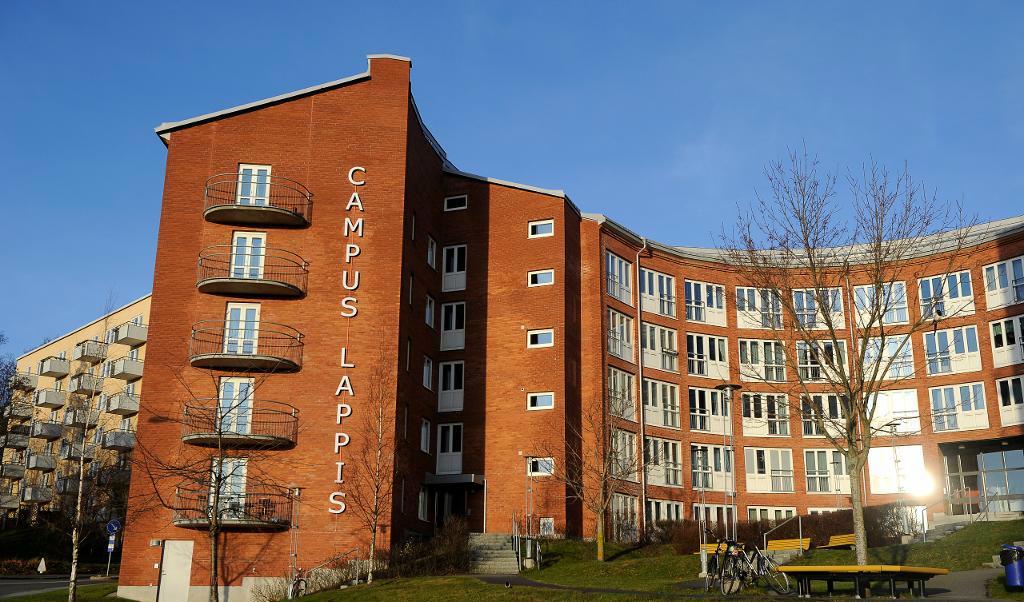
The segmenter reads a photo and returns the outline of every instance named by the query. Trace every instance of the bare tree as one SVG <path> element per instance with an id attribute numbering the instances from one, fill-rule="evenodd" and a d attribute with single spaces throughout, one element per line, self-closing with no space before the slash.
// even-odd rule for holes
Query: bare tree
<path id="1" fill-rule="evenodd" d="M 634 415 L 636 409 L 631 390 L 609 391 L 604 401 L 583 405 L 579 423 L 567 422 L 565 428 L 549 434 L 540 448 L 538 457 L 549 458 L 565 457 L 563 462 L 554 462 L 552 477 L 564 484 L 572 497 L 579 501 L 586 510 L 595 517 L 596 560 L 605 561 L 606 524 L 615 517 L 610 516 L 610 509 L 615 493 L 626 486 L 628 481 L 635 480 L 639 466 L 635 434 L 620 427 L 620 420 Z"/>
<path id="2" fill-rule="evenodd" d="M 777 392 L 800 418 L 845 457 L 849 474 L 858 564 L 867 563 L 862 477 L 875 436 L 895 433 L 903 417 L 891 415 L 880 425 L 878 395 L 914 377 L 914 364 L 908 357 L 912 338 L 965 311 L 948 300 L 964 261 L 961 251 L 970 242 L 971 228 L 958 205 L 941 202 L 913 179 L 906 166 L 894 173 L 874 162 L 847 175 L 848 197 L 839 196 L 836 176 L 821 172 L 818 161 L 803 150 L 765 168 L 771 194 L 759 197 L 749 211 L 741 211 L 734 233 L 723 234 L 722 259 L 735 269 L 745 289 L 737 294 L 737 315 L 755 323 L 747 327 L 763 328 L 768 341 L 741 344 L 741 373 L 745 380 L 757 382 Z M 920 278 L 938 276 L 922 285 L 918 308 L 911 303 Z M 938 349 L 927 361 L 940 361 L 950 349 Z"/>
<path id="3" fill-rule="evenodd" d="M 367 583 L 372 583 L 377 551 L 377 540 L 391 510 L 396 474 L 396 466 L 400 465 L 399 450 L 395 440 L 396 417 L 394 365 L 391 360 L 394 356 L 394 347 L 385 343 L 382 335 L 378 350 L 378 355 L 372 368 L 367 395 L 364 402 L 359 405 L 354 436 L 362 443 L 345 466 L 350 468 L 352 488 L 348 496 L 349 508 L 367 531 L 369 539 L 367 555 L 368 564 Z"/>

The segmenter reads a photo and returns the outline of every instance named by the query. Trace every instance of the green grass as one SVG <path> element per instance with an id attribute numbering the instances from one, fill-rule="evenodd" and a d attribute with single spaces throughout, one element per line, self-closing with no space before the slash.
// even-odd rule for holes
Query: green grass
<path id="1" fill-rule="evenodd" d="M 117 590 L 117 582 L 94 585 L 80 585 L 78 589 L 78 601 L 83 602 L 116 601 L 124 599 L 113 597 L 106 597 Z M 66 602 L 68 595 L 67 588 L 63 589 L 11 598 L 3 598 L 4 602 Z"/>
<path id="2" fill-rule="evenodd" d="M 1015 588 L 1011 590 L 1007 589 L 1005 585 L 1005 578 L 1001 576 L 994 580 L 989 582 L 987 586 L 987 593 L 990 598 L 1009 600 L 1019 600 L 1024 601 L 1024 592 L 1020 589 Z"/>
<path id="3" fill-rule="evenodd" d="M 444 602 L 480 602 L 484 600 L 527 601 L 553 600 L 558 601 L 577 601 L 582 600 L 615 601 L 645 599 L 634 595 L 586 594 L 548 589 L 516 586 L 507 589 L 502 585 L 485 584 L 471 577 L 424 577 L 419 578 L 376 581 L 372 586 L 362 585 L 338 591 L 321 592 L 301 599 L 310 602 L 398 602 L 405 601 Z"/>
<path id="4" fill-rule="evenodd" d="M 543 545 L 543 567 L 522 573 L 524 577 L 538 581 L 574 587 L 604 588 L 652 592 L 680 591 L 677 586 L 680 582 L 697 580 L 699 571 L 699 557 L 695 555 L 679 555 L 668 545 L 653 545 L 640 548 L 632 548 L 610 543 L 606 545 L 606 562 L 596 562 L 595 543 L 569 540 L 554 540 Z"/>
<path id="5" fill-rule="evenodd" d="M 1002 544 L 1024 539 L 1024 520 L 1014 521 L 982 522 L 971 525 L 934 543 L 921 543 L 868 549 L 868 562 L 875 564 L 891 564 L 938 567 L 958 571 L 981 568 L 984 563 L 991 562 L 993 555 L 998 553 Z M 812 550 L 807 556 L 793 560 L 792 564 L 813 565 L 856 564 L 854 550 Z"/>

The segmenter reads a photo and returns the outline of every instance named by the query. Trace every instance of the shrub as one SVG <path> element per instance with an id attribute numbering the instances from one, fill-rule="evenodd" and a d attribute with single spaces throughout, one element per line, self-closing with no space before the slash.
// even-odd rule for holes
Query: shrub
<path id="1" fill-rule="evenodd" d="M 458 574 L 468 571 L 471 557 L 469 546 L 469 528 L 464 518 L 452 516 L 446 519 L 444 524 L 431 540 L 423 542 L 408 542 L 392 551 L 389 566 L 384 571 L 389 577 L 403 577 Z"/>

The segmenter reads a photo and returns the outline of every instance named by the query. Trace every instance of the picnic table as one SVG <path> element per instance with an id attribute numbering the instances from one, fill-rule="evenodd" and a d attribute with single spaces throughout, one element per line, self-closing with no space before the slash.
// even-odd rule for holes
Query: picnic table
<path id="1" fill-rule="evenodd" d="M 827 565 L 823 566 L 781 566 L 779 570 L 794 578 L 797 583 L 798 597 L 811 598 L 811 581 L 826 581 L 828 596 L 833 595 L 833 586 L 836 581 L 848 581 L 854 584 L 856 598 L 866 597 L 869 593 L 869 585 L 871 581 L 888 581 L 890 597 L 896 598 L 896 582 L 905 582 L 912 595 L 917 591 L 923 597 L 927 597 L 925 582 L 932 577 L 949 573 L 948 569 L 940 568 L 893 565 Z"/>

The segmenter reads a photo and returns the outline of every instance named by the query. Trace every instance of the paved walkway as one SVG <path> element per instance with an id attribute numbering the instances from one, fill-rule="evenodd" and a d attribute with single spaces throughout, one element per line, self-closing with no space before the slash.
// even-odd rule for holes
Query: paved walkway
<path id="1" fill-rule="evenodd" d="M 934 577 L 927 581 L 926 588 L 930 598 L 965 600 L 988 600 L 986 590 L 986 583 L 1003 574 L 1003 569 L 988 568 L 965 571 L 952 572 L 946 575 L 941 575 Z"/>

